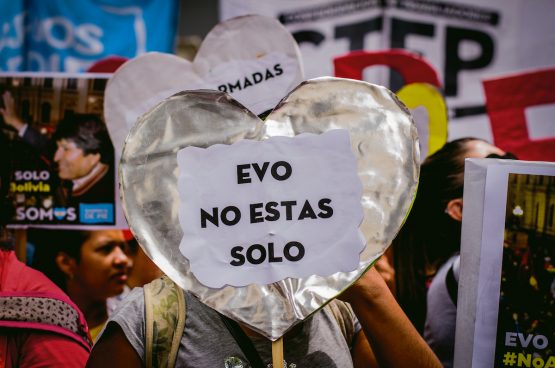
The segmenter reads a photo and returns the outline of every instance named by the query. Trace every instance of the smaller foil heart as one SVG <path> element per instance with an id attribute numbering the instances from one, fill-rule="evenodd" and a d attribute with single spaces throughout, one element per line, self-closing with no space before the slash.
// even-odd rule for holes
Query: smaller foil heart
<path id="1" fill-rule="evenodd" d="M 259 15 L 249 15 L 229 19 L 215 26 L 204 39 L 193 63 L 175 55 L 152 52 L 139 56 L 123 64 L 110 79 L 106 88 L 104 108 L 106 124 L 117 154 L 120 154 L 127 134 L 139 117 L 159 102 L 182 90 L 219 89 L 232 95 L 237 100 L 257 114 L 270 110 L 279 102 L 282 97 L 305 79 L 299 47 L 290 32 L 275 18 Z"/>
<path id="2" fill-rule="evenodd" d="M 156 105 L 139 119 L 129 134 L 124 147 L 119 171 L 122 206 L 132 232 L 149 257 L 175 282 L 210 307 L 258 332 L 274 341 L 322 307 L 357 280 L 385 251 L 403 224 L 415 197 L 419 168 L 419 151 L 416 130 L 409 110 L 392 92 L 383 87 L 359 81 L 334 78 L 318 78 L 303 83 L 284 98 L 264 122 L 234 99 L 222 92 L 206 90 L 180 92 Z M 209 288 L 200 283 L 190 270 L 189 260 L 178 250 L 183 234 L 178 217 L 180 198 L 177 187 L 180 172 L 177 162 L 177 151 L 190 146 L 204 148 L 217 144 L 233 144 L 243 139 L 262 140 L 272 136 L 294 136 L 303 133 L 320 134 L 333 129 L 345 129 L 350 133 L 352 151 L 357 158 L 359 176 L 363 185 L 362 203 L 366 214 L 360 228 L 368 243 L 360 255 L 359 267 L 353 272 L 339 272 L 327 277 L 313 276 L 296 279 L 289 278 L 269 285 L 253 284 L 239 288 L 228 286 L 221 289 Z"/>

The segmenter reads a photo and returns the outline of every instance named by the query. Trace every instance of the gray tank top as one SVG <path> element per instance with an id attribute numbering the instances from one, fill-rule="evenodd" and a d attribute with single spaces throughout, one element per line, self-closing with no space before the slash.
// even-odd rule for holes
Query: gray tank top
<path id="1" fill-rule="evenodd" d="M 178 352 L 176 367 L 188 367 L 192 368 L 207 367 L 247 367 L 248 363 L 241 350 L 222 322 L 217 312 L 208 307 L 189 294 L 185 291 L 186 311 L 185 327 Z M 287 368 L 336 367 L 354 367 L 348 346 L 333 316 L 324 308 L 304 323 L 301 333 L 293 339 L 284 341 L 284 358 L 287 363 Z M 144 363 L 145 351 L 145 318 L 144 297 L 143 288 L 135 288 L 120 304 L 114 312 L 106 325 L 115 322 L 121 327 L 127 338 Z M 262 338 L 250 337 L 263 361 L 268 365 L 272 363 L 271 350 L 271 341 Z M 360 331 L 361 327 L 355 316 L 355 336 Z M 104 331 L 103 330 L 97 339 L 99 341 Z"/>

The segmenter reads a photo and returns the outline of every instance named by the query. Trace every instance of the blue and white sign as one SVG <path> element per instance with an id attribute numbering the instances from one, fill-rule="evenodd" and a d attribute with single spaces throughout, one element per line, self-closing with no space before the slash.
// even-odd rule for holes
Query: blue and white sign
<path id="1" fill-rule="evenodd" d="M 99 59 L 117 55 L 131 58 L 150 51 L 173 52 L 178 16 L 179 0 L 51 0 L 47 1 L 30 0 L 25 2 L 21 1 L 11 1 L 3 3 L 0 25 L 0 71 L 49 71 L 84 72 Z"/>
<path id="2" fill-rule="evenodd" d="M 114 219 L 114 205 L 110 203 L 88 204 L 82 203 L 78 206 L 80 207 L 80 222 L 86 224 L 113 223 Z"/>

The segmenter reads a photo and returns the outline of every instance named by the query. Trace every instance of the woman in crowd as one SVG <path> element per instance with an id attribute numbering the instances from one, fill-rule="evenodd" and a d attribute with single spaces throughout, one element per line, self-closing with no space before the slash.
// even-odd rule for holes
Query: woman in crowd
<path id="1" fill-rule="evenodd" d="M 65 230 L 44 230 L 40 232 L 42 241 L 37 251 L 36 260 L 33 266 L 42 271 L 64 291 L 83 313 L 87 322 L 93 342 L 108 319 L 107 299 L 121 294 L 125 287 L 131 262 L 127 255 L 127 245 L 122 230 L 81 231 Z M 40 253 L 48 253 L 42 257 Z"/>
<path id="2" fill-rule="evenodd" d="M 152 260 L 148 257 L 144 251 L 139 245 L 130 230 L 123 230 L 124 237 L 129 249 L 128 257 L 132 260 L 132 266 L 128 272 L 126 285 L 124 288 L 124 292 L 114 297 L 108 298 L 107 303 L 109 316 L 113 313 L 121 301 L 128 295 L 130 291 L 136 287 L 141 287 L 163 276 L 164 274 Z"/>
<path id="3" fill-rule="evenodd" d="M 464 138 L 447 143 L 438 151 L 426 159 L 421 168 L 418 191 L 414 205 L 406 222 L 393 243 L 397 288 L 397 300 L 411 321 L 439 357 L 445 367 L 452 366 L 454 343 L 456 311 L 456 301 L 463 201 L 464 167 L 466 158 L 516 158 L 510 154 L 505 155 L 502 150 L 483 141 L 473 138 Z M 454 291 L 446 289 L 455 281 Z"/>

